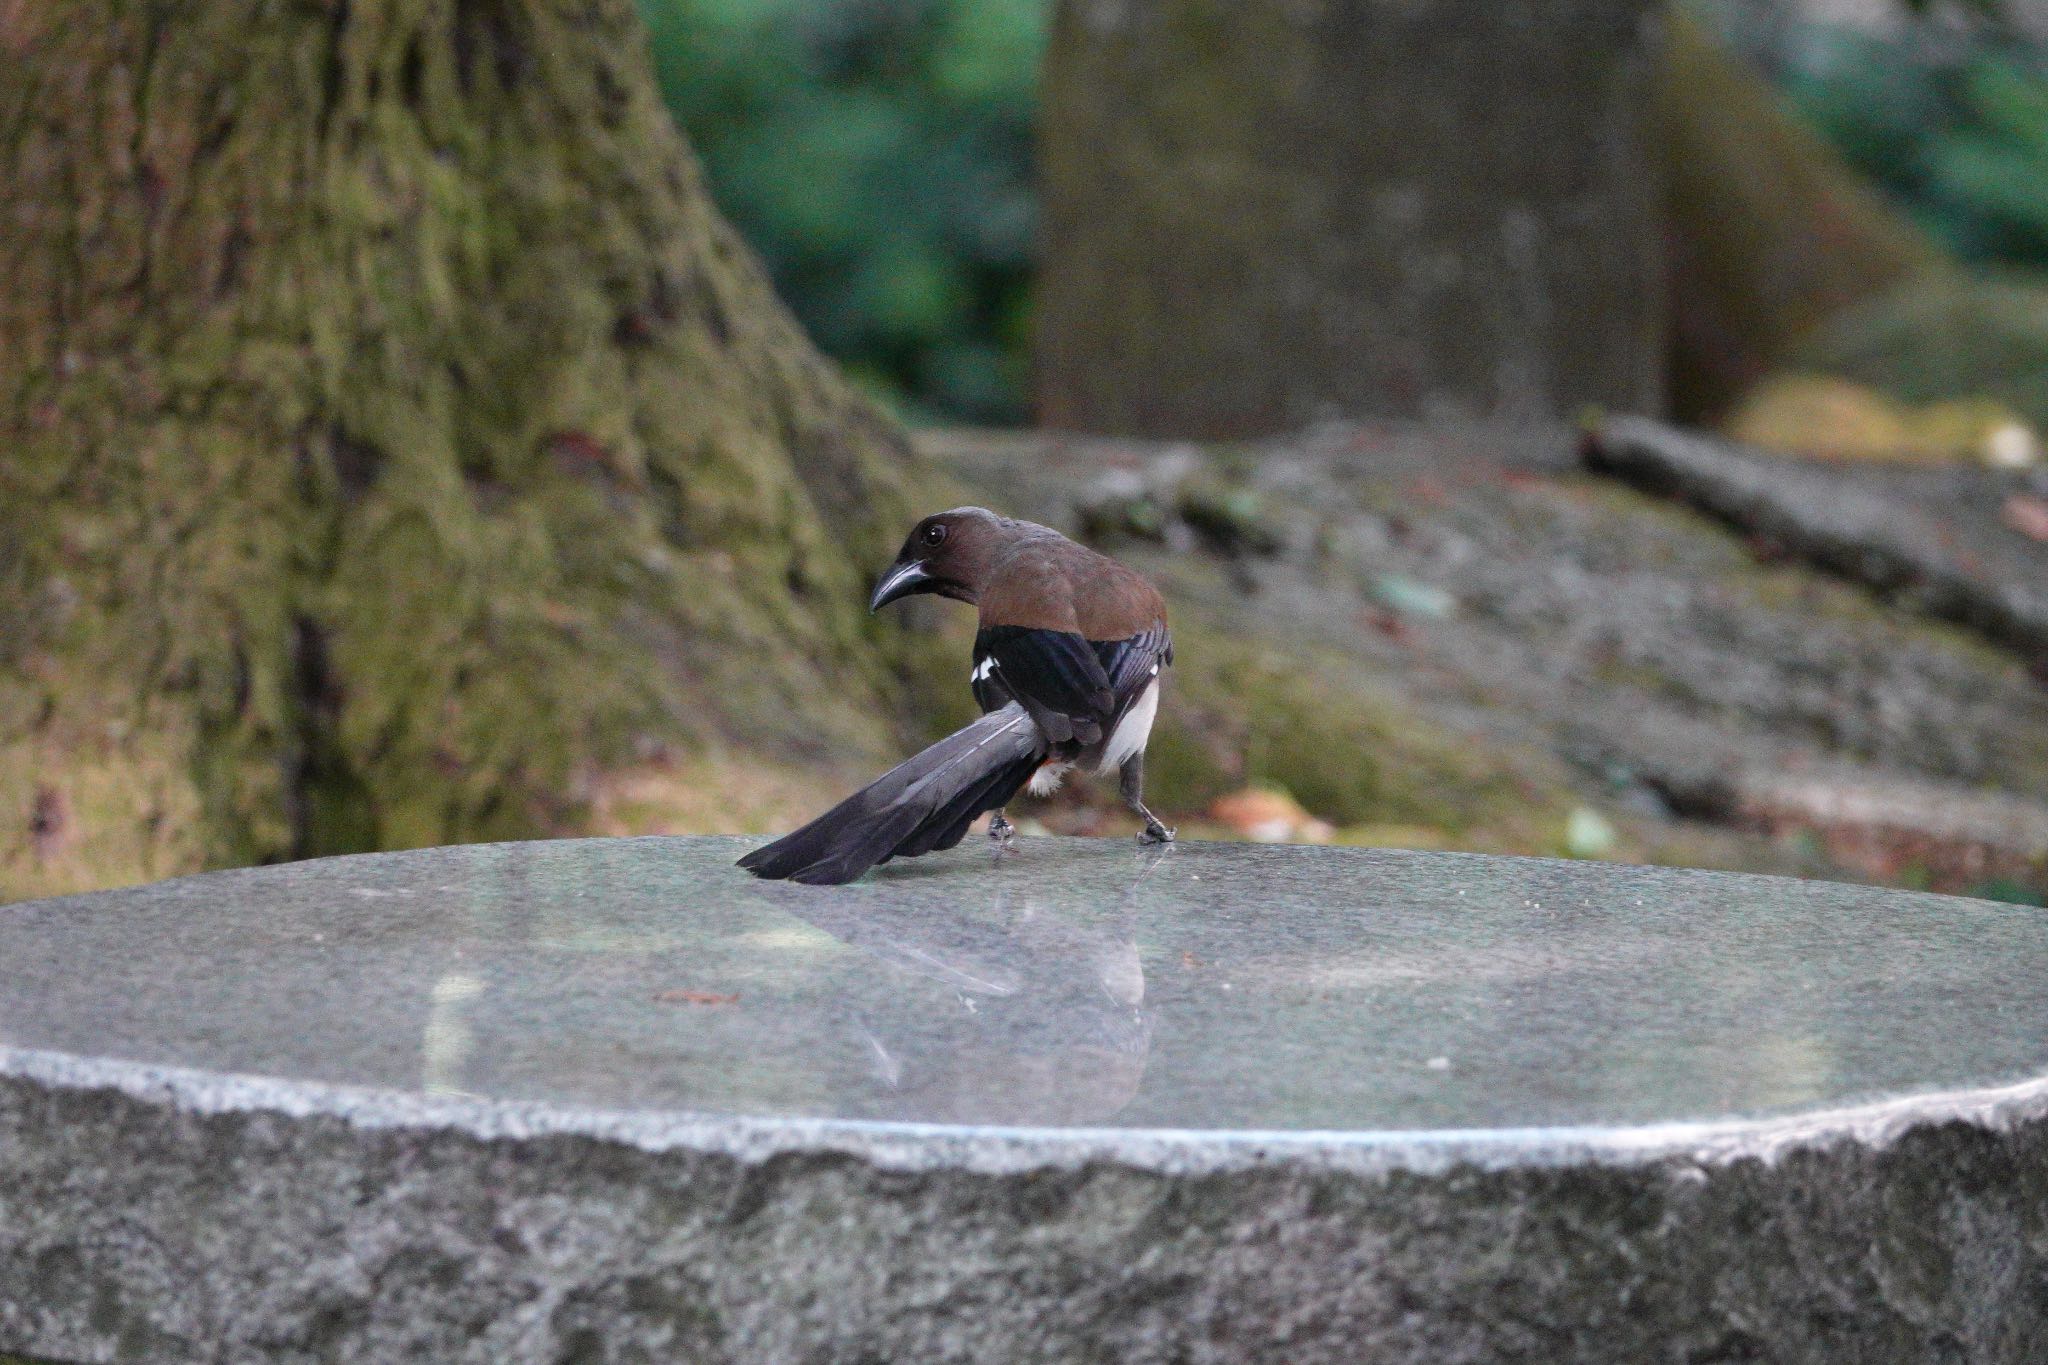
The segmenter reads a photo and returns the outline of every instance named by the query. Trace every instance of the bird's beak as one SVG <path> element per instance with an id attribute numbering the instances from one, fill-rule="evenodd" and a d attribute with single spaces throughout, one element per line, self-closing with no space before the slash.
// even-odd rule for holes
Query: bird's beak
<path id="1" fill-rule="evenodd" d="M 890 602 L 923 590 L 935 578 L 921 562 L 912 561 L 892 566 L 878 582 L 871 597 L 870 610 L 875 611 Z"/>

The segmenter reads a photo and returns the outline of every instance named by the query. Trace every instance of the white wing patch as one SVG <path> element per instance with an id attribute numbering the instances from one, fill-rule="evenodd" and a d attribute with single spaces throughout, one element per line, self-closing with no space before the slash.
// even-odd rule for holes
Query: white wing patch
<path id="1" fill-rule="evenodd" d="M 992 655 L 982 660 L 973 673 L 971 680 L 977 683 L 984 681 L 993 674 L 997 667 L 997 661 Z"/>

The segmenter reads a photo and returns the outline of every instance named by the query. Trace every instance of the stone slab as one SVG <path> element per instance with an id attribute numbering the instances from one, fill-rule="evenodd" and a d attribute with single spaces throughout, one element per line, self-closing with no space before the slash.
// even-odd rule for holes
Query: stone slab
<path id="1" fill-rule="evenodd" d="M 2048 1342 L 2048 920 L 2026 907 L 1767 878 L 1455 855 L 1189 844 L 1148 856 L 1121 841 L 1025 840 L 1006 858 L 966 849 L 830 890 L 756 884 L 729 868 L 745 841 L 650 839 L 486 846 L 327 860 L 0 908 L 0 1350 L 73 1360 L 1497 1359 L 1544 1351 L 1571 1359 L 2035 1359 Z"/>

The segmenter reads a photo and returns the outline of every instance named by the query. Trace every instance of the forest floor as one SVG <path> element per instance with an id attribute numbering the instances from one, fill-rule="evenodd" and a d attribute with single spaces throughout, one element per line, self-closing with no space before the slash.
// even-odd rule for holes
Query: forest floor
<path id="1" fill-rule="evenodd" d="M 1227 446 L 1068 437 L 1040 432 L 930 431 L 923 451 L 995 507 L 1079 535 L 1157 578 L 1170 599 L 1184 658 L 1203 640 L 1316 666 L 1308 688 L 1361 686 L 1391 700 L 1388 748 L 1425 728 L 1464 752 L 1457 772 L 1512 771 L 1525 798 L 1433 822 L 1426 793 L 1379 788 L 1385 811 L 1312 797 L 1330 784 L 1308 772 L 1294 793 L 1343 840 L 1606 856 L 1877 881 L 2041 901 L 2048 890 L 2048 599 L 2048 548 L 2023 515 L 2047 493 L 2040 474 L 1823 465 L 1766 457 L 1643 422 L 1617 422 L 1596 441 L 1567 430 L 1334 425 L 1282 440 Z M 1154 793 L 1194 834 L 1230 829 L 1230 807 L 1206 805 L 1217 777 L 1189 778 L 1198 806 L 1155 773 Z M 1110 794 L 1085 786 L 1037 814 L 1052 829 L 1121 829 Z M 1284 763 L 1265 763 L 1262 785 L 1294 787 Z M 1227 679 L 1203 693 L 1210 708 L 1231 706 Z"/>

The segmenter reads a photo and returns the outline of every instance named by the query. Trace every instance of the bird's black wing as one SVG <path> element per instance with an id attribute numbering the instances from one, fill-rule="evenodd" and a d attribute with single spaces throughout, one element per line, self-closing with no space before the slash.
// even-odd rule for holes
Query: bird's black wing
<path id="1" fill-rule="evenodd" d="M 1171 636 L 1162 622 L 1137 635 L 1120 640 L 1090 642 L 1108 680 L 1114 701 L 1113 714 L 1119 718 L 1144 692 L 1146 688 L 1172 660 Z"/>
<path id="2" fill-rule="evenodd" d="M 976 694 L 986 708 L 998 690 L 1023 704 L 1052 744 L 1096 743 L 1117 711 L 1119 701 L 1095 647 L 1079 633 L 1029 627 L 997 626 L 983 628 L 977 635 L 975 646 Z"/>

